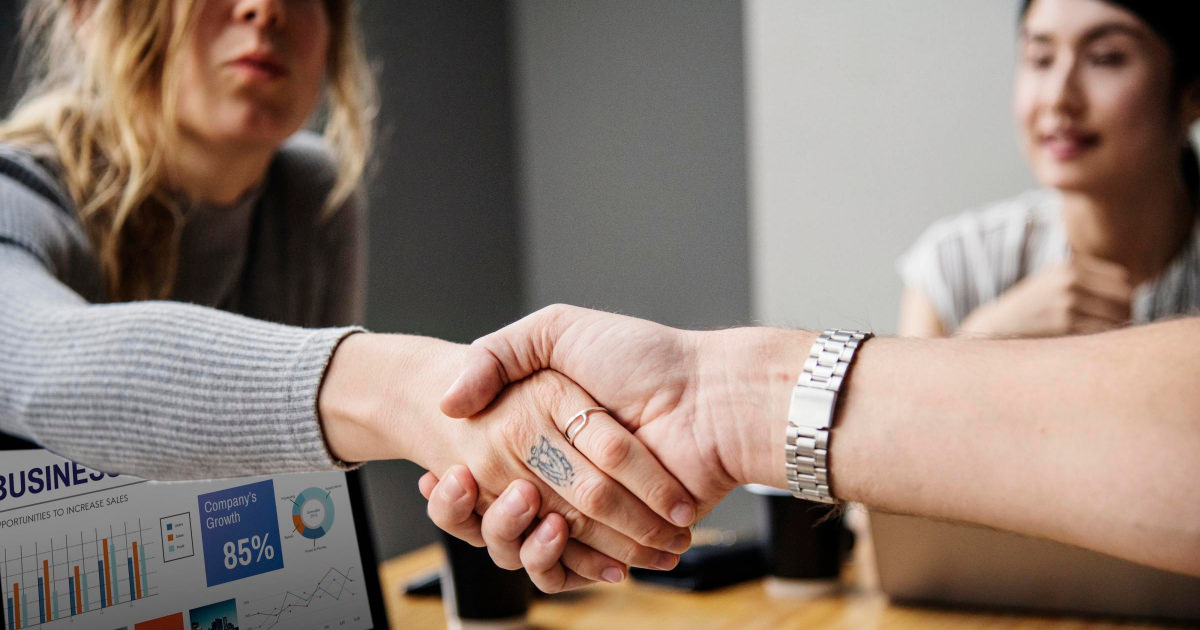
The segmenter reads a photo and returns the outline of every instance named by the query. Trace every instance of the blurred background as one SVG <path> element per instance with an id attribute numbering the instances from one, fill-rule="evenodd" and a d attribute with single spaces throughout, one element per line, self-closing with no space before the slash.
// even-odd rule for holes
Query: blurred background
<path id="1" fill-rule="evenodd" d="M 901 286 L 892 262 L 934 219 L 1020 192 L 1033 184 L 1017 146 L 1009 107 L 1018 0 L 843 0 L 835 2 L 812 0 L 362 0 L 361 18 L 383 95 L 379 142 L 369 183 L 371 240 L 368 327 L 377 331 L 418 333 L 466 342 L 552 302 L 567 302 L 645 317 L 680 327 L 709 328 L 756 323 L 811 328 L 837 326 L 893 332 Z M 404 552 L 436 538 L 415 485 L 421 470 L 405 461 L 367 466 L 373 526 L 381 558 Z M 757 529 L 752 497 L 738 490 L 705 523 L 749 533 Z M 5 43 L 0 58 L 3 112 L 12 104 L 15 46 Z M 0 0 L 0 42 L 11 42 L 17 33 L 20 1 Z"/>

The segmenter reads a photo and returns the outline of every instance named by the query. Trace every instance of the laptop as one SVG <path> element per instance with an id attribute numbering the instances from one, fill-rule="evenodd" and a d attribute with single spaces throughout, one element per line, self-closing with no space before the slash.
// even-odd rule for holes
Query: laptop
<path id="1" fill-rule="evenodd" d="M 1200 579 L 1157 569 L 1060 543 L 971 525 L 930 520 L 924 518 L 870 511 L 869 520 L 880 585 L 892 600 L 920 604 L 945 604 L 1012 608 L 1043 612 L 1151 617 L 1180 621 L 1200 621 Z"/>
<path id="2" fill-rule="evenodd" d="M 376 563 L 367 526 L 360 481 L 356 473 L 326 472 L 187 482 L 159 482 L 101 473 L 30 445 L 0 437 L 0 630 L 74 628 L 115 630 L 381 630 L 387 628 Z"/>

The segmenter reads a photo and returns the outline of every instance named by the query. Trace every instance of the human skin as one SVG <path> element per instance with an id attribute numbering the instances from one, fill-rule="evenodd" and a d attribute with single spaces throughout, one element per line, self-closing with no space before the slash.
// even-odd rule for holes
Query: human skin
<path id="1" fill-rule="evenodd" d="M 480 412 L 478 422 L 460 423 L 445 417 L 438 409 L 439 394 L 451 385 L 468 347 L 425 337 L 362 333 L 345 338 L 335 353 L 318 396 L 319 411 L 330 452 L 343 461 L 407 459 L 439 474 L 456 465 L 465 465 L 478 480 L 477 495 L 466 508 L 483 512 L 493 505 L 511 480 L 525 480 L 539 504 L 529 516 L 551 514 L 571 534 L 560 567 L 565 585 L 600 579 L 620 581 L 628 565 L 670 569 L 690 543 L 689 526 L 696 515 L 687 493 L 630 433 L 602 413 L 590 414 L 589 430 L 613 440 L 603 448 L 617 448 L 628 455 L 622 462 L 610 462 L 590 444 L 570 446 L 561 432 L 574 413 L 597 404 L 565 376 L 547 372 L 522 381 Z M 678 526 L 655 513 L 644 500 L 668 516 L 682 503 L 689 506 Z"/>
<path id="2" fill-rule="evenodd" d="M 1101 0 L 1036 0 L 1022 20 L 1013 104 L 1019 139 L 1034 175 L 1042 186 L 1058 190 L 1063 196 L 1063 219 L 1072 257 L 1062 264 L 1034 272 L 993 301 L 972 311 L 953 334 L 972 336 L 1038 337 L 1095 332 L 1128 324 L 1133 288 L 1160 273 L 1190 239 L 1197 209 L 1186 188 L 1179 161 L 1191 127 L 1200 115 L 1200 84 L 1179 84 L 1168 44 L 1133 13 Z M 899 331 L 904 336 L 934 337 L 947 335 L 928 296 L 910 287 L 902 298 Z"/>
<path id="3" fill-rule="evenodd" d="M 1200 339 L 1200 319 L 1193 318 L 1091 335 L 1041 340 L 923 340 L 876 338 L 863 344 L 843 388 L 828 457 L 832 490 L 838 498 L 889 511 L 968 522 L 1053 539 L 1180 573 L 1200 576 L 1200 457 L 1200 404 L 1194 346 Z M 568 374 L 636 434 L 707 510 L 732 486 L 751 482 L 785 488 L 783 441 L 790 394 L 816 334 L 758 327 L 707 332 L 683 331 L 628 317 L 556 304 L 474 342 L 462 375 L 441 402 L 448 415 L 460 416 L 485 403 L 511 379 L 548 368 Z M 514 533 L 520 520 L 489 510 L 482 518 L 492 531 L 511 535 L 483 540 L 532 564 L 531 573 L 553 558 L 554 547 Z M 429 510 L 441 516 L 438 525 L 461 537 L 485 534 L 434 493 Z M 423 491 L 438 487 L 432 477 L 422 481 Z"/>
<path id="4" fill-rule="evenodd" d="M 194 199 L 220 204 L 230 204 L 260 181 L 278 146 L 302 127 L 314 111 L 322 92 L 330 43 L 330 25 L 323 0 L 208 0 L 197 3 L 193 35 L 183 53 L 176 106 L 180 146 L 166 158 L 171 184 Z"/>

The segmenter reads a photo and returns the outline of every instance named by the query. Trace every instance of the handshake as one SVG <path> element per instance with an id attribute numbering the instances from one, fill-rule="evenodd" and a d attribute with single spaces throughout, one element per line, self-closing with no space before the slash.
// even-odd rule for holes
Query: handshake
<path id="1" fill-rule="evenodd" d="M 334 353 L 317 402 L 330 452 L 343 461 L 406 457 L 430 471 L 419 482 L 432 520 L 445 531 L 488 550 L 499 567 L 527 570 L 536 586 L 549 593 L 624 578 L 629 565 L 670 570 L 690 544 L 690 527 L 736 486 L 753 483 L 786 488 L 785 447 L 789 405 L 816 333 L 765 328 L 684 331 L 640 319 L 555 304 L 465 346 L 422 337 L 358 334 L 346 338 Z M 1193 481 L 1200 477 L 1200 401 L 1193 382 L 1165 366 L 1194 361 L 1179 338 L 1200 339 L 1200 320 L 1182 320 L 1093 336 L 1030 341 L 876 339 L 861 346 L 851 377 L 843 383 L 826 456 L 831 488 L 838 498 L 888 510 L 982 524 L 1082 546 L 1175 571 L 1200 575 L 1200 493 Z M 1115 461 L 1137 461 L 1141 471 L 1134 477 Z M 1154 381 L 1154 388 L 1131 387 L 1130 377 Z M 1145 423 L 1146 405 L 1153 405 L 1157 422 Z"/>

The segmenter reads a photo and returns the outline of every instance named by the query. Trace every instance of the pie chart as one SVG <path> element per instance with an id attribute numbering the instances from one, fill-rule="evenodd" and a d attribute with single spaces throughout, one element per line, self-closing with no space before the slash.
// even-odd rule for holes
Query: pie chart
<path id="1" fill-rule="evenodd" d="M 334 520 L 334 507 L 329 493 L 321 488 L 311 487 L 306 489 L 297 496 L 293 503 L 292 519 L 296 531 L 303 537 L 315 540 L 320 538 L 329 532 Z"/>

